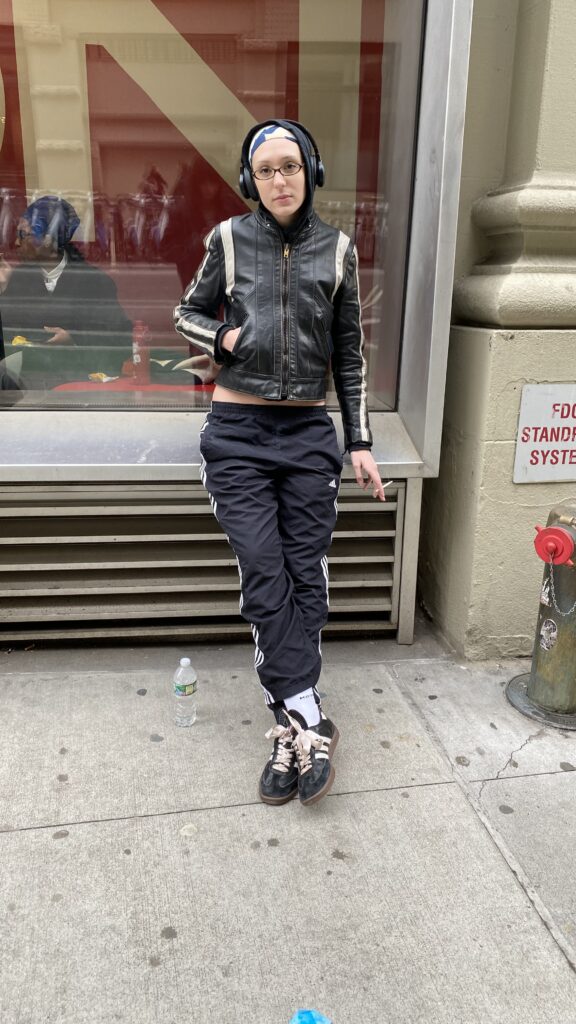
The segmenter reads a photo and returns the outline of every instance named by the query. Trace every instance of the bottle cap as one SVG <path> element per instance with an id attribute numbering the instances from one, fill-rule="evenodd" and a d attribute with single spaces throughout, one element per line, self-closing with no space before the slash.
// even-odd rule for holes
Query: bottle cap
<path id="1" fill-rule="evenodd" d="M 180 660 L 180 666 L 182 667 L 186 667 L 190 666 L 191 663 L 190 658 L 186 657 L 182 657 Z"/>

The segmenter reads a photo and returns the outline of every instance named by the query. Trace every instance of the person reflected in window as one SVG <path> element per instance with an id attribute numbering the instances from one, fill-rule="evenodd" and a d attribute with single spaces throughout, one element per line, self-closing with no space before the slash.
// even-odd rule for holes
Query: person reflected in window
<path id="1" fill-rule="evenodd" d="M 74 207 L 65 200 L 54 196 L 43 196 L 29 205 L 19 220 L 16 243 L 21 263 L 12 266 L 2 258 L 0 262 L 0 288 L 2 316 L 6 342 L 18 335 L 32 342 L 54 345 L 101 346 L 131 345 L 132 325 L 118 301 L 115 284 L 109 276 L 98 268 L 87 263 L 79 250 L 71 240 L 80 222 Z"/>
<path id="2" fill-rule="evenodd" d="M 163 197 L 167 193 L 168 184 L 154 163 L 150 163 L 139 185 L 138 190 L 141 193 L 159 198 Z"/>
<path id="3" fill-rule="evenodd" d="M 219 187 L 223 184 L 214 171 L 204 172 L 201 164 L 180 163 L 178 176 L 169 199 L 167 222 L 162 235 L 161 253 L 165 261 L 175 263 L 183 290 L 189 284 L 202 258 L 203 250 L 203 238 L 216 222 L 243 212 L 245 208 L 230 189 Z"/>

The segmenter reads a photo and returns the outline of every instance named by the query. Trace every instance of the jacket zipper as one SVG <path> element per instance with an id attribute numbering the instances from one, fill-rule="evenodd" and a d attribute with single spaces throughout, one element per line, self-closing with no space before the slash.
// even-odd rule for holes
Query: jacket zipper
<path id="1" fill-rule="evenodd" d="M 289 318 L 288 297 L 289 281 L 290 259 L 290 246 L 286 243 L 283 248 L 282 277 L 282 346 L 281 399 L 288 398 L 289 356 Z"/>

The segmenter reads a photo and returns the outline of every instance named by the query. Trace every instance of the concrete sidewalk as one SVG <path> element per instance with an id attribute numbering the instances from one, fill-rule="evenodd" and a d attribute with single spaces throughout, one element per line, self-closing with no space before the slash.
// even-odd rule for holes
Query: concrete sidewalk
<path id="1" fill-rule="evenodd" d="M 249 645 L 0 651 L 1 740 L 0 791 L 0 912 L 4 926 L 0 957 L 0 1022 L 13 1024 L 287 1024 L 298 1007 L 316 1008 L 337 1024 L 576 1024 L 576 880 L 573 869 L 576 817 L 576 735 L 538 726 L 507 705 L 503 687 L 527 662 L 460 664 L 421 623 L 414 647 L 398 647 L 392 640 L 325 642 L 324 705 L 341 729 L 333 793 L 313 808 L 264 806 L 256 797 L 256 783 L 270 747 L 263 735 L 271 723 L 259 696 Z M 174 727 L 168 686 L 180 654 L 190 654 L 200 676 L 198 722 L 188 731 Z"/>

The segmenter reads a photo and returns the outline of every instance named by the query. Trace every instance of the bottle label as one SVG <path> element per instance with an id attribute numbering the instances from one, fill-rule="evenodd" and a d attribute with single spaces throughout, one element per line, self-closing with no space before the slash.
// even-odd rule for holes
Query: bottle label
<path id="1" fill-rule="evenodd" d="M 189 696 L 195 693 L 197 689 L 197 683 L 195 680 L 193 683 L 183 684 L 174 684 L 174 692 L 176 696 Z"/>

